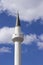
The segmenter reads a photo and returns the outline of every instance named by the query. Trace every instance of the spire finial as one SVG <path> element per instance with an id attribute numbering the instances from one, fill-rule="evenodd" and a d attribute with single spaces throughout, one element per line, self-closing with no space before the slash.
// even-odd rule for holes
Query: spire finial
<path id="1" fill-rule="evenodd" d="M 16 24 L 16 26 L 20 26 L 20 24 L 19 13 L 17 12 Z"/>

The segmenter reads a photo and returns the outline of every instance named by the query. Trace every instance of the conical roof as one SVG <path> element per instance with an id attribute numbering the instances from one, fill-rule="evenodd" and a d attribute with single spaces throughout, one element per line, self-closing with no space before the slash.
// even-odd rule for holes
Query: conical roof
<path id="1" fill-rule="evenodd" d="M 16 26 L 20 26 L 20 24 L 19 13 L 17 13 L 16 24 Z"/>

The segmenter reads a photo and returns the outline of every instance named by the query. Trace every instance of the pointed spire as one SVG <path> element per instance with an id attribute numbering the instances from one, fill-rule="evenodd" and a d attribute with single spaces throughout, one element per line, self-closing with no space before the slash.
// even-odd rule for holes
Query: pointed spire
<path id="1" fill-rule="evenodd" d="M 20 26 L 20 24 L 19 13 L 17 13 L 16 24 L 16 26 Z"/>

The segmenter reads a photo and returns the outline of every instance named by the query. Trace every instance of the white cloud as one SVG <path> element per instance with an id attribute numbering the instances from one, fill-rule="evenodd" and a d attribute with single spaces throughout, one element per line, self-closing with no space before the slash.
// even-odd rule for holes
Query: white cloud
<path id="1" fill-rule="evenodd" d="M 14 32 L 14 28 L 4 27 L 2 28 L 0 28 L 0 44 L 3 43 L 12 43 L 12 35 Z M 37 38 L 36 34 L 32 34 L 28 35 L 24 35 L 24 39 L 23 43 L 28 44 L 32 43 L 32 42 L 37 40 Z"/>
<path id="2" fill-rule="evenodd" d="M 39 40 L 42 41 L 43 41 L 43 35 L 42 33 L 39 37 Z"/>
<path id="3" fill-rule="evenodd" d="M 43 42 L 39 42 L 41 41 L 37 42 L 38 49 L 43 49 Z"/>
<path id="4" fill-rule="evenodd" d="M 7 47 L 1 47 L 0 49 L 0 53 L 4 53 L 2 52 L 7 53 L 11 53 L 11 48 Z"/>
<path id="5" fill-rule="evenodd" d="M 43 49 L 43 34 L 39 35 L 41 36 L 38 36 L 39 42 L 38 40 L 37 45 L 39 49 Z"/>
<path id="6" fill-rule="evenodd" d="M 12 41 L 12 35 L 14 31 L 14 28 L 4 27 L 0 29 L 0 44 L 3 43 L 11 43 Z"/>
<path id="7" fill-rule="evenodd" d="M 26 44 L 31 44 L 33 42 L 37 41 L 37 36 L 34 34 L 29 34 L 31 35 L 26 35 L 25 34 L 23 43 Z"/>
<path id="8" fill-rule="evenodd" d="M 0 11 L 2 11 L 3 9 L 3 11 L 7 10 L 9 14 L 13 15 L 14 16 L 15 15 L 15 11 L 17 11 L 18 10 L 20 14 L 20 18 L 24 20 L 28 20 L 37 19 L 40 17 L 43 18 L 43 0 L 1 0 L 0 3 Z"/>
<path id="9" fill-rule="evenodd" d="M 23 43 L 27 45 L 28 44 L 32 44 L 32 42 L 35 42 L 37 44 L 38 48 L 39 49 L 43 49 L 43 34 L 39 35 L 33 34 L 29 34 L 31 35 L 26 35 L 25 34 Z"/>
<path id="10" fill-rule="evenodd" d="M 0 28 L 0 44 L 7 44 L 5 43 L 10 44 L 12 43 L 12 35 L 14 32 L 14 28 L 4 27 L 2 28 Z M 28 35 L 24 35 L 24 39 L 23 43 L 27 45 L 28 44 L 32 44 L 32 42 L 35 42 L 37 44 L 38 48 L 43 49 L 43 34 L 39 35 L 34 34 L 30 34 Z"/>

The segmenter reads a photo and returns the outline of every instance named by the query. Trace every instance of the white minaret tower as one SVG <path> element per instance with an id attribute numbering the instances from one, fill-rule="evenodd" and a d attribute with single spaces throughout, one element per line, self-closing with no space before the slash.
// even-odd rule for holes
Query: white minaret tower
<path id="1" fill-rule="evenodd" d="M 14 59 L 15 57 L 14 62 L 15 60 L 14 64 L 15 65 L 21 65 L 21 43 L 23 40 L 23 35 L 21 31 L 20 21 L 19 18 L 19 13 L 18 15 L 17 13 L 16 24 L 13 36 L 12 35 L 12 39 L 15 45 L 15 50 L 14 54 L 15 52 L 15 56 Z"/>

